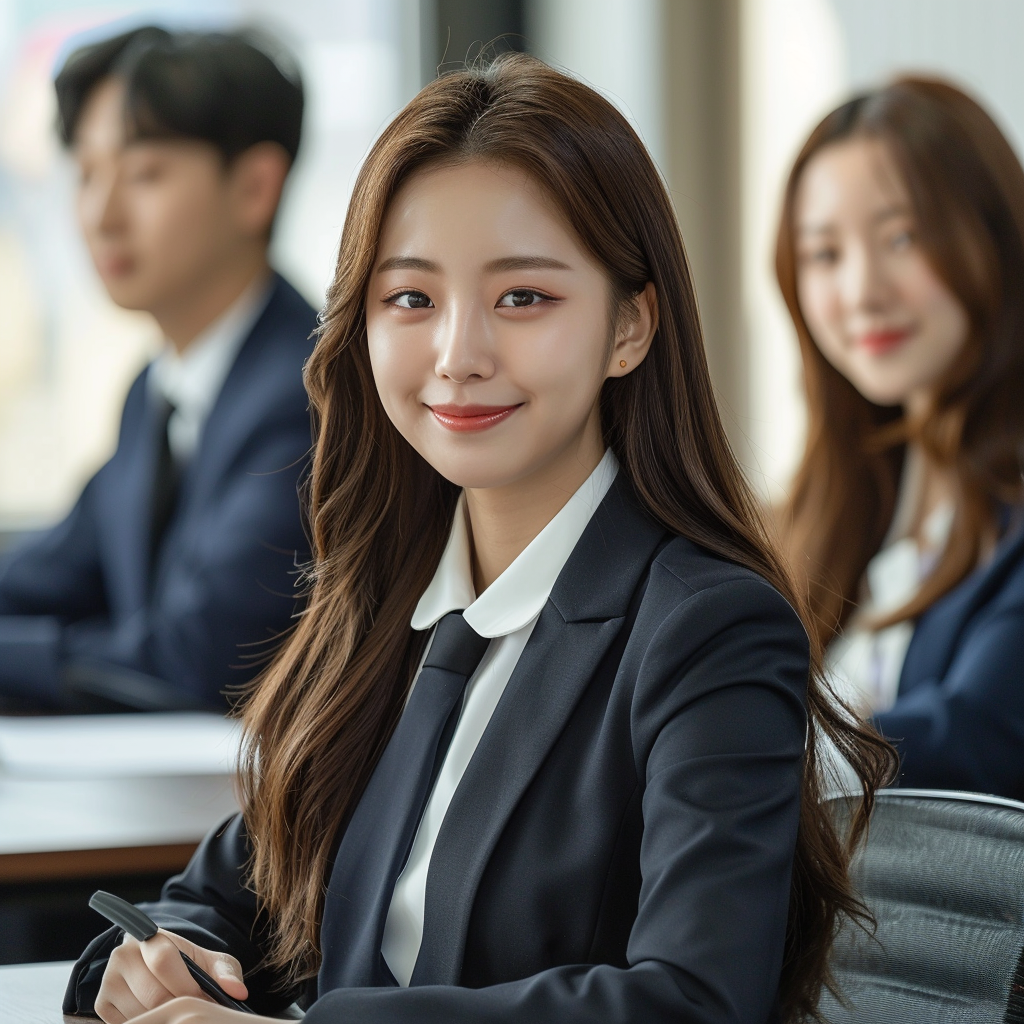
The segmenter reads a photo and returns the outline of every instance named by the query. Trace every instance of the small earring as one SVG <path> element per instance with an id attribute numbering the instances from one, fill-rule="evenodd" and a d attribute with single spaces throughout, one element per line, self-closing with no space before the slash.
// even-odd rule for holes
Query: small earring
<path id="1" fill-rule="evenodd" d="M 620 360 L 620 364 L 619 364 L 621 368 L 626 368 L 627 364 L 626 360 Z"/>

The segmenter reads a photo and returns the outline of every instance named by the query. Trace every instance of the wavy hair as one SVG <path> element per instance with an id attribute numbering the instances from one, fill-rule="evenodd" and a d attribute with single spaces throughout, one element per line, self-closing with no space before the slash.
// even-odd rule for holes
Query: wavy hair
<path id="1" fill-rule="evenodd" d="M 807 594 L 819 639 L 826 644 L 843 626 L 857 604 L 859 585 L 868 563 L 880 547 L 893 516 L 907 441 L 918 442 L 936 464 L 952 470 L 958 488 L 951 538 L 937 564 L 911 601 L 873 624 L 881 626 L 916 617 L 965 578 L 977 564 L 985 540 L 998 534 L 999 506 L 1022 501 L 1021 454 L 1024 441 L 1024 170 L 1003 134 L 981 106 L 954 86 L 936 79 L 904 77 L 878 90 L 855 97 L 827 115 L 811 134 L 793 165 L 785 192 L 776 249 L 776 274 L 799 338 L 808 411 L 807 444 L 780 520 L 788 547 Z M 894 161 L 912 201 L 917 236 L 932 268 L 968 312 L 969 332 L 964 349 L 939 384 L 930 411 L 913 421 L 898 408 L 879 406 L 866 399 L 821 355 L 800 309 L 795 217 L 798 188 L 806 165 L 824 148 L 857 139 L 880 140 Z"/>
<path id="2" fill-rule="evenodd" d="M 251 882 L 274 927 L 269 965 L 295 979 L 312 975 L 319 965 L 318 937 L 328 873 L 340 834 L 400 714 L 422 646 L 409 625 L 416 601 L 436 570 L 454 513 L 458 490 L 421 459 L 390 422 L 376 393 L 369 359 L 363 303 L 389 203 L 403 183 L 426 166 L 482 159 L 520 167 L 542 186 L 586 249 L 607 272 L 613 297 L 628 311 L 629 299 L 653 281 L 661 317 L 648 357 L 630 375 L 606 382 L 600 399 L 604 437 L 647 512 L 669 530 L 762 575 L 799 608 L 798 595 L 726 441 L 710 384 L 693 286 L 669 196 L 641 142 L 618 111 L 590 88 L 524 55 L 505 55 L 491 64 L 445 75 L 423 89 L 384 131 L 365 161 L 356 182 L 318 343 L 306 371 L 317 435 L 308 499 L 314 551 L 308 608 L 245 706 L 245 818 L 253 846 Z M 814 1015 L 820 987 L 828 980 L 827 953 L 842 914 L 863 915 L 847 876 L 849 849 L 822 805 L 815 738 L 830 736 L 863 778 L 864 797 L 853 823 L 853 840 L 863 833 L 874 789 L 892 770 L 891 748 L 869 731 L 848 722 L 821 688 L 817 646 L 808 687 L 809 739 L 780 998 L 792 1020 Z"/>

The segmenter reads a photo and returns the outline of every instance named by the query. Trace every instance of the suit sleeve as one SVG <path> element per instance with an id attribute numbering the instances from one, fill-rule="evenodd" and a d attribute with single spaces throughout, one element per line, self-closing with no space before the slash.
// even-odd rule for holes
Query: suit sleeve
<path id="1" fill-rule="evenodd" d="M 209 834 L 198 849 L 184 872 L 165 883 L 159 902 L 139 904 L 159 926 L 179 934 L 205 948 L 231 954 L 239 960 L 249 992 L 248 1004 L 259 1013 L 277 1013 L 294 1001 L 297 992 L 280 989 L 276 977 L 260 967 L 266 922 L 258 915 L 254 894 L 244 887 L 239 871 L 247 861 L 250 850 L 241 815 L 235 815 Z M 94 1003 L 110 953 L 122 940 L 123 932 L 112 927 L 94 939 L 73 968 L 64 999 L 63 1012 L 67 1014 L 94 1013 Z"/>
<path id="2" fill-rule="evenodd" d="M 590 1024 L 595 1021 L 634 1020 L 652 1024 L 763 1024 L 773 1018 L 781 969 L 799 812 L 806 723 L 803 705 L 808 671 L 807 639 L 796 617 L 780 596 L 763 584 L 745 579 L 698 594 L 661 620 L 638 664 L 633 729 L 638 774 L 644 782 L 641 898 L 628 946 L 628 967 L 565 965 L 517 981 L 475 989 L 450 986 L 335 990 L 324 995 L 307 1011 L 306 1024 L 442 1024 Z"/>
<path id="3" fill-rule="evenodd" d="M 1024 693 L 1021 688 L 1021 662 L 1024 657 L 1024 604 L 1018 603 L 1001 608 L 978 625 L 968 640 L 961 646 L 943 677 L 923 680 L 898 699 L 892 709 L 875 717 L 876 727 L 897 746 L 901 755 L 900 782 L 906 786 L 968 790 L 1019 797 L 1024 790 Z"/>
<path id="4" fill-rule="evenodd" d="M 193 525 L 188 543 L 180 545 L 158 581 L 152 602 L 125 622 L 83 621 L 66 626 L 62 639 L 63 657 L 81 673 L 108 665 L 122 669 L 140 673 L 165 684 L 169 703 L 224 710 L 226 689 L 246 683 L 270 657 L 296 608 L 297 564 L 307 557 L 296 485 L 310 445 L 309 422 L 304 415 L 264 422 L 203 512 L 203 522 Z M 134 681 L 129 677 L 125 690 L 130 694 Z"/>
<path id="5" fill-rule="evenodd" d="M 94 501 L 95 477 L 86 487 L 68 517 L 53 528 L 30 538 L 0 561 L 0 696 L 15 697 L 56 706 L 60 703 L 60 654 L 63 623 L 70 620 L 106 617 L 107 605 L 98 545 Z"/>
<path id="6" fill-rule="evenodd" d="M 67 520 L 0 564 L 0 693 L 60 707 L 90 706 L 95 700 L 148 710 L 189 707 L 225 710 L 225 691 L 248 681 L 269 657 L 296 608 L 296 564 L 307 557 L 296 486 L 310 443 L 308 418 L 293 400 L 278 416 L 269 415 L 243 449 L 189 533 L 167 565 L 150 602 L 127 619 L 113 621 L 107 608 L 91 481 Z"/>

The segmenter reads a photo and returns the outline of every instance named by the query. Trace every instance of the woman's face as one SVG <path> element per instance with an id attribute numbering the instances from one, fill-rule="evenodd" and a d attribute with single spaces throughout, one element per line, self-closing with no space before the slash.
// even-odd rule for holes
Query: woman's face
<path id="1" fill-rule="evenodd" d="M 869 401 L 882 405 L 900 405 L 909 409 L 926 408 L 938 381 L 954 363 L 966 342 L 970 325 L 965 308 L 934 271 L 918 241 L 911 200 L 895 164 L 881 141 L 856 139 L 826 146 L 809 161 L 800 179 L 795 206 L 799 304 L 812 337 L 828 361 Z"/>
<path id="2" fill-rule="evenodd" d="M 642 360 L 653 332 L 649 316 L 619 332 L 613 330 L 609 281 L 530 177 L 516 168 L 477 160 L 416 173 L 399 190 L 388 211 L 365 302 L 369 349 L 377 389 L 389 418 L 415 449 L 447 479 L 468 489 L 503 487 L 560 467 L 593 469 L 603 450 L 597 402 L 604 379 L 629 373 Z"/>

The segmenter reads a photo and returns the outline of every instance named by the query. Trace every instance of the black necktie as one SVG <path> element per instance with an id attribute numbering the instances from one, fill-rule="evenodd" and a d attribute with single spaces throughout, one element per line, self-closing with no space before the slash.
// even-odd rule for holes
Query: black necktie
<path id="1" fill-rule="evenodd" d="M 474 632 L 459 612 L 451 612 L 438 622 L 427 656 L 405 710 L 346 829 L 334 863 L 327 897 L 330 908 L 322 929 L 323 957 L 319 990 L 395 984 L 380 951 L 385 923 L 397 879 L 404 867 L 435 778 L 454 734 L 467 682 L 476 669 L 490 641 Z"/>
<path id="2" fill-rule="evenodd" d="M 156 453 L 151 505 L 149 557 L 151 566 L 155 563 L 158 552 L 176 503 L 180 473 L 169 444 L 168 427 L 171 416 L 175 410 L 173 405 L 165 399 L 158 397 L 155 415 Z"/>

